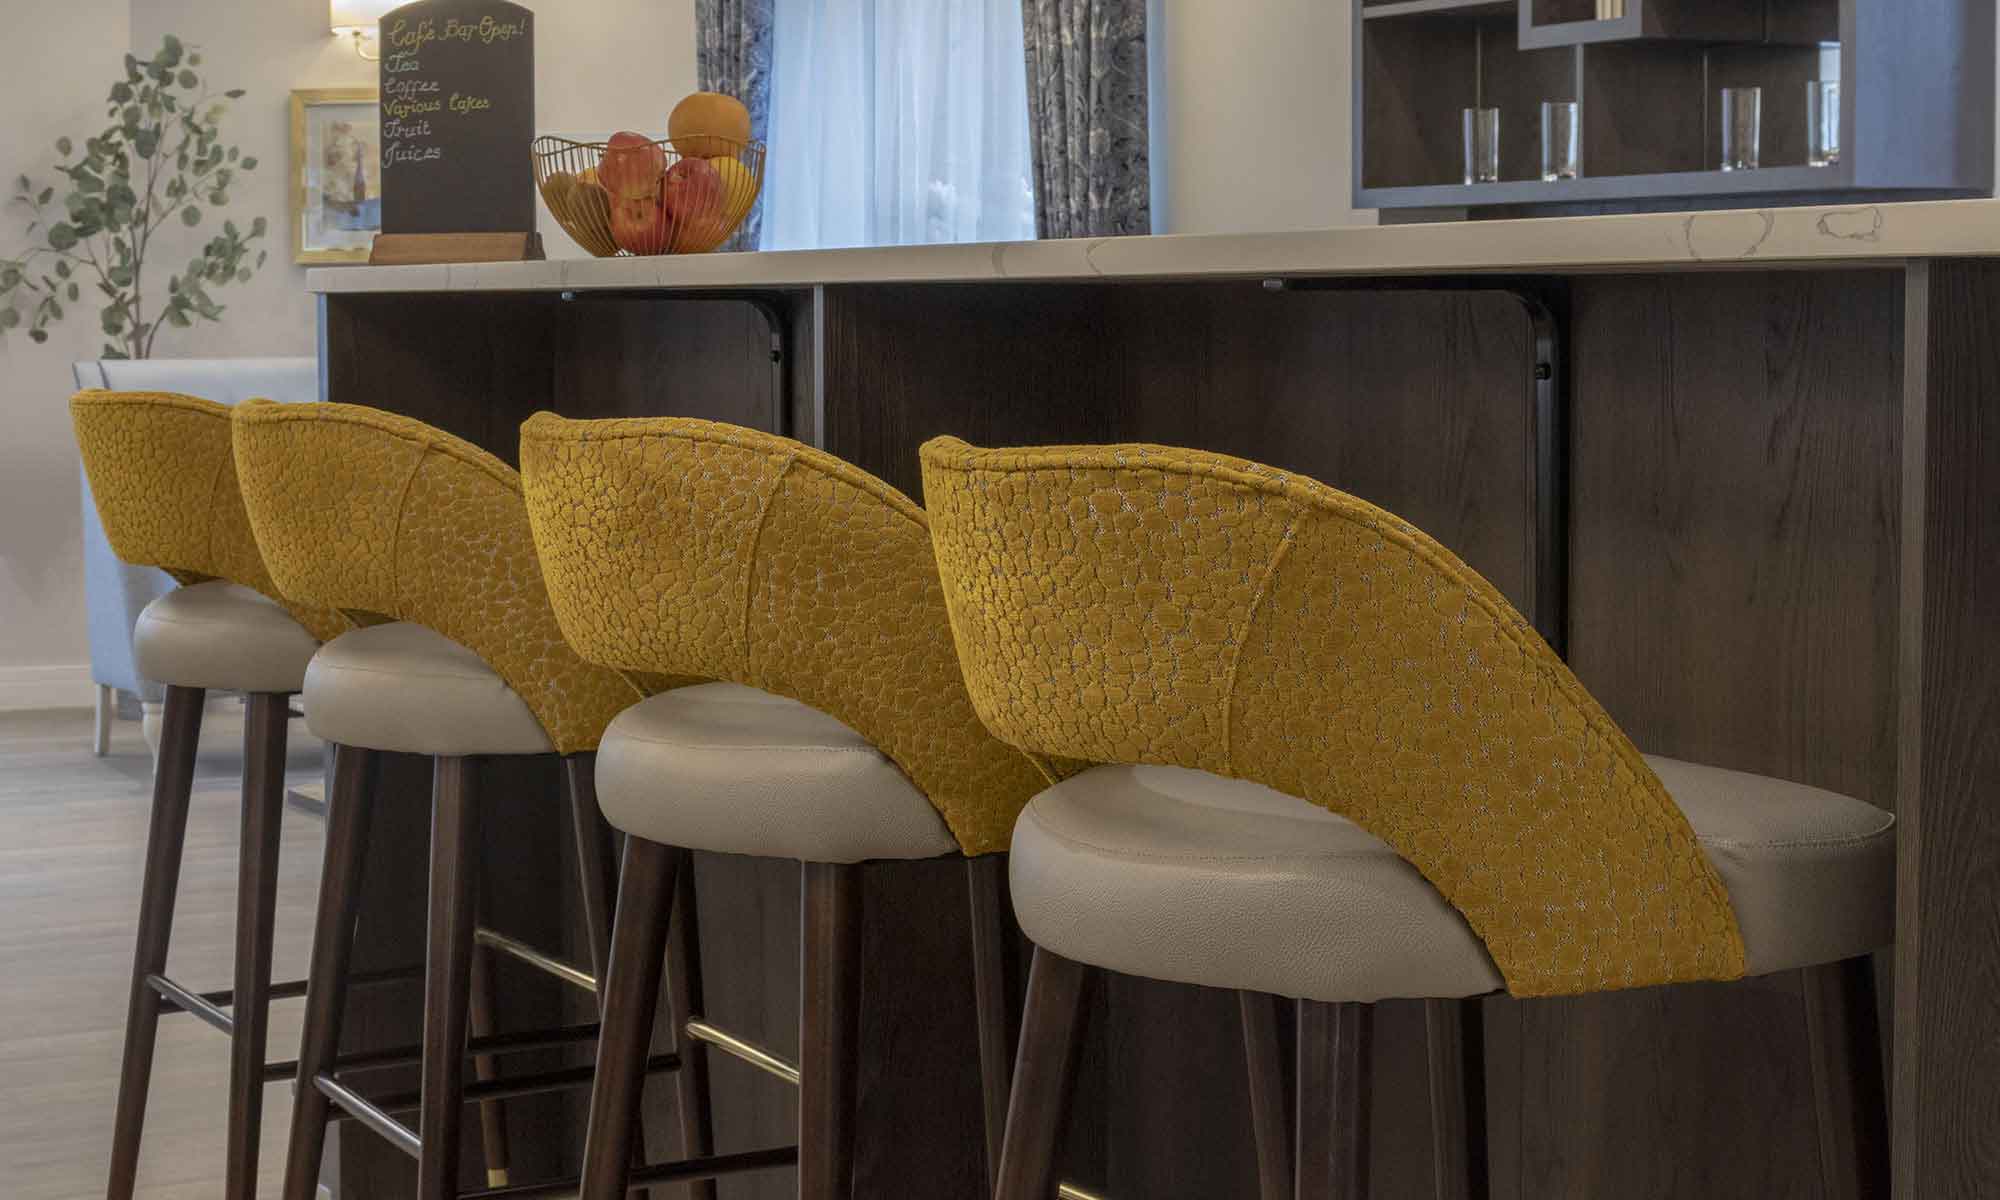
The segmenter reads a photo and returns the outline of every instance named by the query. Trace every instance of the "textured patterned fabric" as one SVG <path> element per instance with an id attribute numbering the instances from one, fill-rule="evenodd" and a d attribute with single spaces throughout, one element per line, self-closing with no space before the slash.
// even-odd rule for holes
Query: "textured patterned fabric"
<path id="1" fill-rule="evenodd" d="M 1032 763 L 982 729 L 959 675 L 924 513 L 910 499 L 862 471 L 792 440 L 726 425 L 686 419 L 572 421 L 541 412 L 523 426 L 522 464 L 535 535 L 563 631 L 585 657 L 626 671 L 698 676 L 740 683 L 800 701 L 845 723 L 894 761 L 936 806 L 966 853 L 1004 850 L 1020 809 L 1047 781 Z"/>
<path id="2" fill-rule="evenodd" d="M 1491 585 L 1422 533 L 1381 510 L 1313 481 L 1224 456 L 1143 446 L 983 451 L 944 437 L 922 447 L 924 481 L 952 626 L 976 709 L 997 735 L 1032 751 L 1100 762 L 1178 765 L 1257 782 L 1345 815 L 1397 849 L 1470 921 L 1516 995 L 1569 994 L 1743 975 L 1745 950 L 1727 892 L 1654 772 L 1594 699 Z"/>
<path id="3" fill-rule="evenodd" d="M 560 754 L 593 749 L 609 720 L 640 695 L 615 673 L 582 661 L 562 639 L 543 584 L 516 472 L 478 448 L 409 418 L 352 405 L 250 403 L 234 409 L 236 460 L 252 525 L 272 574 L 287 591 L 346 611 L 364 625 L 394 619 L 424 625 L 477 654 L 526 702 Z"/>
<path id="4" fill-rule="evenodd" d="M 1147 0 L 1022 0 L 1036 185 L 1038 235 L 1046 239 L 1151 234 L 1148 101 Z"/>
<path id="5" fill-rule="evenodd" d="M 282 605 L 314 638 L 323 641 L 349 628 L 348 622 L 332 609 L 295 602 L 280 591 L 260 554 L 238 484 L 231 444 L 230 407 L 176 393 L 84 390 L 71 399 L 73 426 L 102 524 L 114 553 L 125 562 L 162 568 L 183 585 L 216 578 L 249 587 Z"/>
<path id="6" fill-rule="evenodd" d="M 769 122 L 775 0 L 696 0 L 698 88 L 733 96 L 742 102 L 750 112 L 753 141 L 766 141 Z M 759 244 L 764 208 L 762 196 L 723 248 L 727 250 L 754 250 Z"/>

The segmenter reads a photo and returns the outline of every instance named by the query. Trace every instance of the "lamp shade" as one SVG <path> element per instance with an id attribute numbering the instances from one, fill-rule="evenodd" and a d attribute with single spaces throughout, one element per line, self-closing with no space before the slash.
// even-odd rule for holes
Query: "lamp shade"
<path id="1" fill-rule="evenodd" d="M 373 31 L 383 15 L 402 4 L 407 0 L 330 0 L 330 27 L 335 31 L 358 30 Z"/>

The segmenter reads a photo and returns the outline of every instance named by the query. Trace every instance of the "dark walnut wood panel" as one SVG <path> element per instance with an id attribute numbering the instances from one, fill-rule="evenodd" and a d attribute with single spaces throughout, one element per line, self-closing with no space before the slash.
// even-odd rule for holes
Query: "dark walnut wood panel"
<path id="1" fill-rule="evenodd" d="M 1313 475 L 1398 512 L 1434 533 L 1525 606 L 1531 593 L 1533 341 L 1521 304 L 1505 296 L 1473 293 L 1272 292 L 1250 283 L 1126 286 L 829 287 L 824 306 L 826 448 L 919 495 L 916 446 L 943 432 L 988 445 L 1151 440 L 1236 454 Z M 1233 993 L 1113 978 L 1093 1003 L 1063 1175 L 1119 1198 L 1250 1195 L 1256 1176 L 1238 1004 Z M 1384 1198 L 1427 1194 L 1432 1172 L 1423 1011 L 1417 1003 L 1384 1003 L 1377 1012 L 1372 1194 Z M 1517 1107 L 1508 1090 L 1519 1076 L 1519 1021 L 1503 1004 L 1487 1004 L 1496 1167 L 1512 1172 Z"/>
<path id="2" fill-rule="evenodd" d="M 1574 285 L 1572 664 L 1644 750 L 1799 780 L 1893 807 L 1899 395 L 1902 364 L 1899 276 L 1892 272 L 1802 272 L 1578 279 Z M 1516 1006 L 1523 1012 L 1521 1196 L 1820 1195 L 1803 1006 L 1793 974 L 1772 979 Z"/>
<path id="3" fill-rule="evenodd" d="M 2000 262 L 1917 263 L 1908 281 L 1908 389 L 1905 412 L 1900 739 L 1899 949 L 1896 984 L 1898 1024 L 1893 1098 L 1895 1193 L 1901 1200 L 1990 1196 L 2000 1191 L 2000 1166 L 1993 1139 L 2000 1112 L 2000 879 L 1993 867 L 2000 853 L 2000 617 L 2000 527 L 1995 496 L 2000 477 L 2000 350 L 1992 332 L 2000 326 Z"/>

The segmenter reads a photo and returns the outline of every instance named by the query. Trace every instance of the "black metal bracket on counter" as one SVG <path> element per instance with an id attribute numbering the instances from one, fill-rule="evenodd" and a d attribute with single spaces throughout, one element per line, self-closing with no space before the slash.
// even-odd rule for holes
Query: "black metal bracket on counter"
<path id="1" fill-rule="evenodd" d="M 1532 622 L 1536 630 L 1559 656 L 1567 656 L 1568 616 L 1570 485 L 1569 295 L 1566 281 L 1560 278 L 1505 276 L 1406 277 L 1402 278 L 1274 277 L 1263 280 L 1264 289 L 1273 292 L 1386 291 L 1409 293 L 1496 293 L 1519 302 L 1533 332 L 1533 352 L 1529 370 L 1534 392 L 1534 517 Z"/>
<path id="2" fill-rule="evenodd" d="M 657 302 L 724 301 L 748 304 L 763 316 L 770 333 L 770 359 L 773 375 L 774 414 L 772 433 L 795 438 L 790 381 L 791 347 L 787 299 L 784 293 L 704 290 L 608 290 L 565 290 L 558 294 L 562 302 L 607 302 L 634 301 Z"/>

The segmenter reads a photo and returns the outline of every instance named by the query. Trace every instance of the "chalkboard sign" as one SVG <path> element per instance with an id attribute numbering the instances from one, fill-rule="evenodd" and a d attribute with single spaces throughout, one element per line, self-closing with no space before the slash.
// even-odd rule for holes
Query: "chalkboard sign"
<path id="1" fill-rule="evenodd" d="M 381 175 L 383 234 L 530 232 L 537 224 L 530 149 L 535 133 L 533 23 L 530 10 L 506 0 L 419 0 L 389 12 L 380 19 Z"/>

